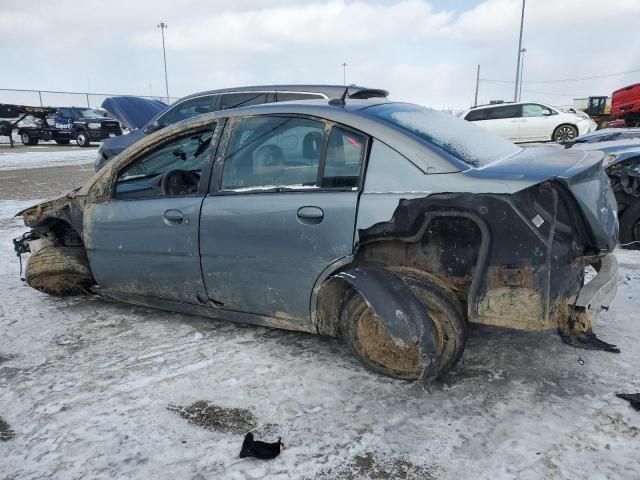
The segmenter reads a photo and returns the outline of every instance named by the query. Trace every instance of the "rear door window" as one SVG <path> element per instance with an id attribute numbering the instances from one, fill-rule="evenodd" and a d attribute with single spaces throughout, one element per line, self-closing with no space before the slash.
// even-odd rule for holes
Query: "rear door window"
<path id="1" fill-rule="evenodd" d="M 260 116 L 239 119 L 232 132 L 223 169 L 222 190 L 263 190 L 283 188 L 303 189 L 316 187 L 322 147 L 325 136 L 325 122 L 296 117 Z"/>
<path id="2" fill-rule="evenodd" d="M 328 141 L 323 174 L 322 186 L 326 188 L 354 188 L 358 186 L 358 182 L 365 154 L 366 138 L 364 135 L 336 126 L 331 129 Z"/>
<path id="3" fill-rule="evenodd" d="M 517 118 L 522 116 L 521 111 L 522 110 L 520 105 L 504 105 L 506 106 L 495 107 L 486 109 L 489 120 L 498 119 Z"/>
<path id="4" fill-rule="evenodd" d="M 302 92 L 276 92 L 276 101 L 279 102 L 301 100 L 322 99 L 326 98 L 321 94 L 310 93 Z"/>
<path id="5" fill-rule="evenodd" d="M 245 93 L 225 93 L 220 95 L 221 98 L 219 108 L 221 110 L 266 103 L 270 102 L 270 92 L 247 92 Z"/>
<path id="6" fill-rule="evenodd" d="M 471 111 L 465 116 L 465 120 L 470 121 L 478 121 L 485 120 L 488 118 L 487 113 L 487 109 L 476 109 Z"/>

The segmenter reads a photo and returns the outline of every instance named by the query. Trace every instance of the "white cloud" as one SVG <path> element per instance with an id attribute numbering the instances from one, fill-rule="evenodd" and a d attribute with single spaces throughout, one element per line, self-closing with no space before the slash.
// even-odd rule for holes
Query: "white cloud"
<path id="1" fill-rule="evenodd" d="M 615 24 L 631 22 L 636 25 L 640 11 L 640 0 L 530 0 L 525 7 L 525 35 L 529 36 L 529 32 L 536 34 L 547 33 L 556 33 L 559 29 L 568 34 L 577 33 L 587 35 L 605 36 L 610 35 L 612 39 L 620 29 L 614 28 Z M 519 31 L 522 3 L 518 0 L 486 0 L 470 10 L 463 12 L 459 17 L 446 31 L 454 38 L 468 42 L 487 41 L 500 41 L 513 38 L 514 33 Z"/>
<path id="2" fill-rule="evenodd" d="M 333 1 L 325 3 L 298 4 L 284 7 L 266 8 L 241 12 L 221 12 L 198 18 L 182 25 L 177 25 L 167 30 L 167 42 L 171 50 L 196 50 L 246 52 L 269 52 L 303 48 L 332 48 L 359 45 L 372 48 L 377 42 L 396 38 L 411 39 L 421 39 L 437 36 L 450 21 L 453 15 L 448 12 L 435 12 L 429 4 L 421 0 L 402 0 L 388 5 L 372 5 L 359 1 L 347 3 L 343 1 Z M 147 47 L 157 47 L 157 34 L 144 33 L 133 37 L 136 44 Z"/>
<path id="3" fill-rule="evenodd" d="M 448 105 L 467 108 L 473 97 L 476 64 L 482 64 L 482 78 L 512 80 L 515 70 L 521 0 L 475 0 L 475 4 L 437 0 L 267 0 L 134 0 L 85 0 L 79 9 L 77 0 L 14 2 L 0 0 L 0 56 L 4 61 L 0 87 L 58 89 L 84 91 L 89 83 L 94 91 L 147 94 L 152 83 L 154 94 L 164 90 L 164 74 L 158 22 L 165 21 L 170 25 L 166 31 L 170 94 L 180 96 L 203 90 L 247 84 L 282 83 L 341 83 L 343 61 L 348 61 L 348 81 L 389 90 L 394 98 L 439 107 Z M 528 0 L 526 10 L 523 44 L 526 48 L 525 81 L 584 76 L 629 70 L 640 66 L 640 41 L 636 26 L 640 13 L 640 0 Z M 640 81 L 638 74 L 568 84 L 524 85 L 525 99 L 567 104 L 573 97 L 609 93 L 618 87 Z M 481 83 L 480 101 L 513 96 L 513 85 Z"/>

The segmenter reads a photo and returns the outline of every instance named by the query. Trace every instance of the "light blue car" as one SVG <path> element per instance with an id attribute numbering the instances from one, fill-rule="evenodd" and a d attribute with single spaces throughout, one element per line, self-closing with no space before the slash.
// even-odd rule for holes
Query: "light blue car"
<path id="1" fill-rule="evenodd" d="M 97 294 L 136 304 L 247 323 L 343 337 L 363 363 L 373 371 L 403 379 L 432 381 L 455 366 L 464 351 L 467 322 L 526 330 L 559 329 L 565 341 L 578 346 L 616 351 L 615 347 L 597 339 L 590 328 L 594 318 L 616 295 L 616 263 L 613 255 L 618 231 L 614 197 L 603 167 L 603 155 L 546 147 L 522 148 L 462 119 L 411 104 L 390 102 L 385 99 L 353 100 L 344 95 L 340 99 L 275 103 L 205 114 L 161 129 L 127 148 L 77 191 L 19 212 L 31 230 L 15 242 L 17 253 L 31 253 L 26 269 L 26 281 L 34 288 L 52 295 Z M 585 268 L 594 265 L 597 276 L 583 287 Z"/>

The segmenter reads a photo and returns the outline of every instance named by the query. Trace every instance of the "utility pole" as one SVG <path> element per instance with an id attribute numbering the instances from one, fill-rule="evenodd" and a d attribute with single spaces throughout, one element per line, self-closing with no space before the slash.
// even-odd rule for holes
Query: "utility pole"
<path id="1" fill-rule="evenodd" d="M 478 64 L 477 67 L 477 71 L 476 84 L 475 91 L 474 106 L 477 106 L 478 102 L 479 81 L 480 79 L 480 64 Z"/>
<path id="2" fill-rule="evenodd" d="M 161 29 L 162 41 L 163 52 L 164 64 L 165 80 L 166 92 L 167 104 L 171 103 L 170 102 L 169 98 L 168 81 L 167 71 L 166 56 L 165 46 L 164 31 L 165 28 L 168 28 L 168 25 L 163 22 L 162 22 L 156 26 Z"/>
<path id="3" fill-rule="evenodd" d="M 342 64 L 343 68 L 343 83 L 346 87 L 347 84 L 346 81 L 346 71 L 347 63 L 345 62 Z"/>
<path id="4" fill-rule="evenodd" d="M 516 75 L 514 95 L 514 101 L 518 101 L 518 97 L 520 76 L 520 63 L 521 57 L 523 28 L 525 5 L 525 0 L 522 0 L 522 8 L 520 29 L 518 49 L 518 54 Z"/>
<path id="5" fill-rule="evenodd" d="M 521 62 L 520 73 L 519 92 L 518 101 L 522 101 L 522 88 L 524 67 L 524 63 L 525 53 L 527 52 L 526 48 L 522 48 L 521 51 Z"/>

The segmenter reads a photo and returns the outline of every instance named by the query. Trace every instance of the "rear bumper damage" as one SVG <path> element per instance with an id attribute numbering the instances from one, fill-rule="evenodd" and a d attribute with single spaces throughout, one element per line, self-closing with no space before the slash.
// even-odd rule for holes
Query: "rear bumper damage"
<path id="1" fill-rule="evenodd" d="M 591 265 L 597 270 L 597 275 L 582 287 L 573 308 L 580 314 L 587 315 L 594 324 L 598 315 L 603 309 L 607 310 L 615 297 L 617 290 L 617 262 L 613 253 L 609 253 L 597 262 Z"/>
<path id="2" fill-rule="evenodd" d="M 596 269 L 597 274 L 579 290 L 577 297 L 570 309 L 569 314 L 558 326 L 558 331 L 564 342 L 577 347 L 619 353 L 620 351 L 617 346 L 598 339 L 593 330 L 600 312 L 608 309 L 617 292 L 617 260 L 612 252 L 590 264 Z"/>

